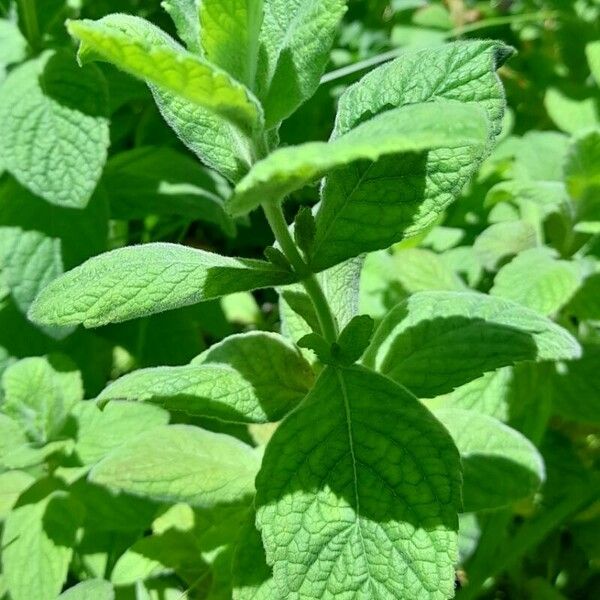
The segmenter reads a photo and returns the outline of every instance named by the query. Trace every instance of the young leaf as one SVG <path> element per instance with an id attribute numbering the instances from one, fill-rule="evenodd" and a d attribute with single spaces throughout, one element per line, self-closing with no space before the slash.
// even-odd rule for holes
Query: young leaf
<path id="1" fill-rule="evenodd" d="M 186 44 L 191 53 L 201 54 L 200 37 L 200 26 L 198 5 L 197 0 L 164 0 L 161 4 L 173 21 L 180 37 Z"/>
<path id="2" fill-rule="evenodd" d="M 7 454 L 14 449 L 19 447 L 27 443 L 27 437 L 25 432 L 17 421 L 6 415 L 0 412 L 0 461 L 2 461 Z"/>
<path id="3" fill-rule="evenodd" d="M 115 594 L 113 587 L 109 582 L 101 579 L 91 579 L 79 583 L 62 593 L 57 600 L 114 600 Z"/>
<path id="4" fill-rule="evenodd" d="M 357 257 L 317 274 L 317 278 L 339 326 L 343 328 L 358 314 L 358 308 L 360 277 L 363 261 L 362 257 Z M 280 313 L 282 321 L 282 332 L 296 342 L 312 331 L 320 332 L 320 327 L 311 300 L 299 284 L 279 289 L 280 297 Z"/>
<path id="5" fill-rule="evenodd" d="M 569 333 L 548 319 L 514 302 L 473 292 L 423 292 L 415 294 L 392 310 L 380 325 L 363 359 L 364 363 L 407 387 L 420 398 L 434 397 L 479 377 L 483 373 L 521 361 L 552 361 L 579 357 L 581 350 L 579 344 Z"/>
<path id="6" fill-rule="evenodd" d="M 353 318 L 343 330 L 340 334 L 333 350 L 334 355 L 341 363 L 349 366 L 358 360 L 363 354 L 370 342 L 373 333 L 374 323 L 373 319 L 367 315 L 360 315 Z"/>
<path id="7" fill-rule="evenodd" d="M 259 52 L 259 34 L 263 18 L 263 0 L 230 0 L 225 8 L 222 0 L 201 0 L 199 7 L 199 15 L 201 35 L 201 45 L 203 53 L 207 60 L 226 71 L 236 79 L 244 84 L 250 89 L 254 89 Z"/>
<path id="8" fill-rule="evenodd" d="M 179 215 L 215 224 L 222 228 L 225 233 L 231 236 L 235 235 L 235 227 L 231 219 L 225 212 L 223 199 L 229 192 L 227 183 L 209 170 L 200 168 L 196 161 L 182 153 L 167 147 L 150 146 L 138 148 L 117 154 L 109 160 L 103 178 L 103 182 L 109 192 L 111 203 L 111 218 L 127 220 L 143 218 L 150 214 L 167 215 Z"/>
<path id="9" fill-rule="evenodd" d="M 267 199 L 274 202 L 279 201 L 289 193 L 341 167 L 367 161 L 376 161 L 382 157 L 399 155 L 439 148 L 449 148 L 461 150 L 465 147 L 478 147 L 480 152 L 485 148 L 489 135 L 485 113 L 476 106 L 467 106 L 457 102 L 440 101 L 433 103 L 415 104 L 388 111 L 377 116 L 331 142 L 310 142 L 300 146 L 285 148 L 276 151 L 254 166 L 248 174 L 238 185 L 228 203 L 229 211 L 235 215 L 245 214 L 258 206 Z M 389 227 L 389 214 L 387 219 L 382 216 L 382 223 Z M 440 111 L 447 115 L 447 119 L 439 120 Z M 366 244 L 365 250 L 372 249 Z"/>
<path id="10" fill-rule="evenodd" d="M 26 358 L 9 367 L 2 376 L 2 389 L 4 397 L 2 408 L 3 412 L 20 423 L 31 439 L 40 443 L 45 443 L 53 439 L 60 431 L 75 404 L 83 398 L 83 385 L 81 376 L 69 359 L 56 355 L 47 358 L 37 357 Z"/>
<path id="11" fill-rule="evenodd" d="M 544 247 L 524 251 L 499 271 L 489 294 L 515 301 L 544 315 L 552 315 L 567 303 L 582 283 L 582 270 L 576 263 L 558 259 L 555 252 Z"/>
<path id="12" fill-rule="evenodd" d="M 186 51 L 164 32 L 149 22 L 137 17 L 121 14 L 113 14 L 96 21 L 85 20 L 69 22 L 67 26 L 71 35 L 80 40 L 79 59 L 84 63 L 93 60 L 105 60 L 132 75 L 173 93 L 221 116 L 249 131 L 259 126 L 262 119 L 261 108 L 248 89 L 233 79 L 226 73 L 197 56 Z"/>
<path id="13" fill-rule="evenodd" d="M 339 23 L 346 9 L 346 0 L 265 0 L 264 9 L 264 18 L 260 34 L 260 50 L 257 74 L 257 94 L 265 109 L 267 129 L 273 128 L 281 121 L 290 115 L 307 99 L 316 91 L 321 76 L 329 59 L 329 53 Z"/>
<path id="14" fill-rule="evenodd" d="M 280 593 L 288 597 L 317 599 L 326 598 L 452 598 L 454 591 L 454 566 L 457 555 L 457 513 L 460 502 L 460 466 L 457 452 L 447 432 L 418 401 L 404 389 L 381 376 L 360 367 L 339 368 L 326 367 L 306 400 L 278 428 L 267 447 L 257 482 L 257 525 L 261 530 L 268 563 L 273 565 L 274 581 Z"/>
<path id="15" fill-rule="evenodd" d="M 30 309 L 29 317 L 36 323 L 62 325 L 82 323 L 85 327 L 95 327 L 112 322 L 118 322 L 184 306 L 236 292 L 293 282 L 294 276 L 262 261 L 232 258 L 173 244 L 154 243 L 123 248 L 97 256 L 55 280 L 43 290 Z"/>
<path id="16" fill-rule="evenodd" d="M 110 402 L 101 411 L 94 402 L 84 402 L 76 405 L 73 415 L 77 423 L 75 454 L 84 465 L 91 465 L 96 463 L 121 445 L 140 434 L 165 425 L 169 422 L 169 414 L 159 407 L 130 402 Z"/>
<path id="17" fill-rule="evenodd" d="M 185 502 L 193 506 L 208 507 L 218 504 L 239 500 L 254 492 L 254 480 L 260 464 L 260 458 L 252 448 L 230 436 L 203 430 L 194 426 L 172 425 L 157 428 L 133 438 L 111 453 L 90 472 L 90 481 L 120 491 L 165 502 Z"/>
<path id="18" fill-rule="evenodd" d="M 543 459 L 533 444 L 517 431 L 510 428 L 494 418 L 472 411 L 456 409 L 437 409 L 433 413 L 450 432 L 461 455 L 463 471 L 463 511 L 468 512 L 500 508 L 532 495 L 545 479 L 545 471 Z"/>
<path id="19" fill-rule="evenodd" d="M 574 138 L 569 146 L 564 165 L 564 172 L 567 188 L 572 197 L 580 202 L 588 201 L 591 206 L 577 206 L 580 218 L 591 220 L 586 213 L 586 209 L 592 209 L 595 220 L 600 220 L 600 212 L 595 201 L 600 187 L 600 129 L 585 132 Z"/>
<path id="20" fill-rule="evenodd" d="M 279 421 L 297 405 L 309 390 L 313 382 L 312 369 L 292 346 L 278 335 L 264 332 L 252 332 L 229 337 L 213 346 L 189 365 L 177 367 L 164 367 L 140 370 L 124 376 L 107 387 L 97 399 L 102 402 L 113 399 L 125 399 L 145 401 L 161 405 L 171 411 L 181 411 L 191 415 L 222 419 L 226 421 L 262 423 Z"/>
<path id="21" fill-rule="evenodd" d="M 65 492 L 55 491 L 45 498 L 35 503 L 24 504 L 13 510 L 6 519 L 2 535 L 2 569 L 11 599 L 16 600 L 56 600 L 67 577 L 68 568 L 73 552 L 77 528 L 81 520 L 81 507 L 70 499 Z"/>
<path id="22" fill-rule="evenodd" d="M 453 100 L 483 107 L 491 124 L 492 134 L 485 147 L 466 144 L 462 147 L 442 148 L 404 157 L 400 162 L 394 155 L 374 163 L 366 162 L 337 170 L 327 178 L 322 191 L 323 200 L 318 212 L 313 267 L 320 270 L 364 251 L 386 248 L 393 243 L 424 231 L 456 196 L 469 179 L 490 149 L 494 138 L 500 131 L 504 106 L 503 90 L 495 71 L 512 52 L 509 48 L 494 42 L 458 42 L 441 47 L 403 53 L 401 57 L 369 73 L 361 81 L 347 89 L 340 99 L 333 139 L 338 138 L 374 115 L 398 107 L 433 101 Z M 437 120 L 440 126 L 445 120 L 438 111 Z"/>
<path id="23" fill-rule="evenodd" d="M 0 162 L 24 186 L 50 203 L 70 208 L 82 208 L 86 206 L 100 178 L 107 155 L 109 140 L 107 87 L 101 72 L 93 65 L 80 70 L 70 54 L 48 51 L 12 71 L 3 86 L 0 98 Z"/>

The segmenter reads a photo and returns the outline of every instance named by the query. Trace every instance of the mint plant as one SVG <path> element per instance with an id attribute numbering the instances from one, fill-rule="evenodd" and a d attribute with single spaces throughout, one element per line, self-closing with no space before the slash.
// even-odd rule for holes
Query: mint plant
<path id="1" fill-rule="evenodd" d="M 566 517 L 592 504 L 599 486 L 578 484 L 555 508 L 556 462 L 541 443 L 553 414 L 595 424 L 597 405 L 583 400 L 594 394 L 596 284 L 597 186 L 598 131 L 584 131 L 570 139 L 553 131 L 511 136 L 503 87 L 497 73 L 514 51 L 501 41 L 467 40 L 405 51 L 341 91 L 329 140 L 283 145 L 285 126 L 318 91 L 346 5 L 345 0 L 164 0 L 178 40 L 149 20 L 124 13 L 67 21 L 66 30 L 78 42 L 77 67 L 70 42 L 27 1 L 20 2 L 17 22 L 6 20 L 12 46 L 0 95 L 0 164 L 7 173 L 0 187 L 0 322 L 27 334 L 32 347 L 23 353 L 11 340 L 0 348 L 0 518 L 2 525 L 0 593 L 13 600 L 141 597 L 367 599 L 453 598 L 466 565 L 469 580 L 459 597 L 473 596 Z M 174 145 L 124 144 L 110 124 L 147 92 L 155 103 L 134 138 L 151 140 L 158 113 L 198 162 Z M 227 245 L 244 226 L 257 236 L 261 211 L 271 232 L 262 259 L 232 257 Z M 185 243 L 190 220 L 200 220 L 226 240 L 220 249 Z M 251 290 L 277 297 L 279 323 L 259 321 Z M 219 328 L 212 301 L 220 299 L 224 311 L 258 328 L 239 332 Z M 513 532 L 513 515 L 533 512 L 540 492 L 550 510 Z M 552 405 L 550 386 L 563 391 Z"/>

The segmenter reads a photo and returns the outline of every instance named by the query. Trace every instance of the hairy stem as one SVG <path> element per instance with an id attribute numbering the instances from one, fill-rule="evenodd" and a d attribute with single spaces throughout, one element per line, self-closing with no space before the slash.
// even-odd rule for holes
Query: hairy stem
<path id="1" fill-rule="evenodd" d="M 308 266 L 301 255 L 289 231 L 279 202 L 265 202 L 262 206 L 276 240 L 295 271 L 301 277 L 301 282 L 312 302 L 317 316 L 323 337 L 329 342 L 334 342 L 337 338 L 337 325 L 321 286 L 315 274 L 311 272 Z"/>
<path id="2" fill-rule="evenodd" d="M 40 46 L 40 33 L 35 4 L 35 0 L 18 0 L 19 13 L 23 21 L 27 39 L 32 50 L 37 51 Z"/>

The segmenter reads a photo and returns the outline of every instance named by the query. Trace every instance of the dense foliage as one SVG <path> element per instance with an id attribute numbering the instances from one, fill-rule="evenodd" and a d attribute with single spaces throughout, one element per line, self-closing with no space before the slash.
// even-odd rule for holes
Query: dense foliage
<path id="1" fill-rule="evenodd" d="M 600 4 L 599 0 L 119 0 L 0 0 L 0 598 L 9 600 L 348 599 L 595 598 L 600 588 L 600 171 Z"/>

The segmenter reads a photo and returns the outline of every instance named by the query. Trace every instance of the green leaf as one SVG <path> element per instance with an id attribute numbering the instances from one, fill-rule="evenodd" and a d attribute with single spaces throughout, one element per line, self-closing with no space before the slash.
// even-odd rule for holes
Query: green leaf
<path id="1" fill-rule="evenodd" d="M 350 365 L 357 361 L 363 354 L 370 342 L 373 333 L 374 323 L 373 319 L 367 315 L 359 315 L 352 319 L 341 332 L 333 348 L 333 353 L 335 358 L 345 365 Z"/>
<path id="2" fill-rule="evenodd" d="M 110 402 L 101 411 L 92 401 L 78 404 L 73 412 L 77 424 L 75 452 L 80 461 L 85 465 L 95 464 L 111 452 L 130 440 L 140 434 L 165 425 L 169 422 L 169 414 L 159 407 L 130 402 Z"/>
<path id="3" fill-rule="evenodd" d="M 294 276 L 262 261 L 231 258 L 187 247 L 164 243 L 153 243 L 119 249 L 95 257 L 50 283 L 36 299 L 30 310 L 29 316 L 35 323 L 53 325 L 82 324 L 87 327 L 95 327 L 112 322 L 118 322 L 193 304 L 235 292 L 290 283 Z"/>
<path id="4" fill-rule="evenodd" d="M 200 37 L 200 26 L 198 5 L 196 0 L 163 0 L 161 5 L 171 17 L 175 25 L 180 38 L 185 42 L 189 50 L 194 53 L 201 54 Z"/>
<path id="5" fill-rule="evenodd" d="M 217 114 L 249 131 L 260 126 L 262 118 L 260 105 L 247 89 L 224 72 L 208 62 L 186 51 L 163 31 L 144 19 L 128 15 L 113 14 L 96 21 L 86 20 L 68 22 L 67 27 L 72 36 L 80 40 L 79 58 L 83 63 L 93 60 L 103 60 L 111 63 L 128 73 L 160 88 L 175 94 Z"/>
<path id="6" fill-rule="evenodd" d="M 240 539 L 235 549 L 232 566 L 233 580 L 233 600 L 271 600 L 277 597 L 277 593 L 270 568 L 266 562 L 265 553 L 260 534 L 256 529 L 253 523 L 249 523 L 240 534 Z"/>
<path id="7" fill-rule="evenodd" d="M 79 583 L 62 593 L 57 600 L 114 600 L 115 594 L 112 585 L 107 581 L 100 579 L 91 579 Z"/>
<path id="8" fill-rule="evenodd" d="M 483 267 L 490 271 L 494 271 L 502 261 L 527 249 L 532 248 L 537 245 L 537 234 L 534 226 L 527 222 L 521 220 L 496 223 L 484 230 L 476 239 L 473 245 L 473 249 Z"/>
<path id="9" fill-rule="evenodd" d="M 463 471 L 463 496 L 464 512 L 472 512 L 500 508 L 532 495 L 545 479 L 545 471 L 543 459 L 533 444 L 518 432 L 495 419 L 477 412 L 450 408 L 434 410 L 434 414 L 449 431 L 461 455 Z"/>
<path id="10" fill-rule="evenodd" d="M 600 41 L 594 41 L 587 44 L 585 51 L 592 74 L 598 85 L 600 86 Z"/>
<path id="11" fill-rule="evenodd" d="M 75 404 L 84 398 L 82 378 L 71 361 L 65 357 L 54 355 L 47 358 L 37 357 L 26 358 L 7 368 L 2 377 L 2 390 L 4 394 L 3 412 L 18 421 L 31 439 L 39 443 L 45 443 L 53 439 L 59 434 Z"/>
<path id="12" fill-rule="evenodd" d="M 0 19 L 0 81 L 6 67 L 25 60 L 27 53 L 27 41 L 21 33 L 16 23 L 5 19 Z"/>
<path id="13" fill-rule="evenodd" d="M 457 102 L 440 101 L 435 103 L 415 104 L 388 111 L 366 122 L 331 142 L 311 142 L 298 146 L 277 150 L 255 165 L 248 174 L 238 185 L 228 203 L 229 211 L 236 216 L 247 213 L 266 200 L 277 202 L 291 192 L 308 184 L 341 167 L 364 161 L 376 161 L 383 157 L 404 154 L 440 148 L 462 149 L 466 146 L 478 147 L 481 152 L 488 140 L 488 126 L 485 113 L 476 107 L 463 105 Z M 439 120 L 440 110 L 448 115 L 448 119 Z M 359 248 L 355 255 L 364 250 L 375 249 L 366 244 L 364 248 Z M 345 209 L 344 203 L 336 209 Z M 317 252 L 316 261 L 320 260 Z"/>
<path id="14" fill-rule="evenodd" d="M 600 212 L 597 208 L 596 197 L 600 190 L 600 129 L 582 133 L 573 139 L 569 146 L 564 165 L 565 180 L 568 190 L 572 197 L 580 202 L 589 202 L 592 214 L 595 219 L 587 218 L 587 206 L 578 206 L 579 217 L 588 220 L 600 220 Z"/>
<path id="15" fill-rule="evenodd" d="M 183 98 L 151 85 L 150 87 L 157 105 L 164 119 L 182 141 L 201 161 L 233 182 L 237 182 L 250 168 L 255 159 L 255 152 L 251 139 L 236 126 L 224 118 Z"/>
<path id="16" fill-rule="evenodd" d="M 392 310 L 380 325 L 363 360 L 365 364 L 407 387 L 420 398 L 432 397 L 449 391 L 480 376 L 485 372 L 522 361 L 551 361 L 578 357 L 581 351 L 578 343 L 568 332 L 541 315 L 510 301 L 473 292 L 424 292 L 415 294 Z"/>
<path id="17" fill-rule="evenodd" d="M 557 366 L 557 373 L 552 379 L 554 408 L 557 413 L 565 418 L 578 422 L 598 424 L 600 420 L 600 397 L 598 393 L 600 386 L 600 371 L 598 367 L 600 359 L 600 345 L 596 344 L 584 345 L 582 357 L 578 360 L 561 363 Z"/>
<path id="18" fill-rule="evenodd" d="M 294 408 L 307 393 L 314 381 L 311 368 L 296 350 L 279 335 L 263 332 L 252 332 L 232 336 L 213 346 L 187 366 L 173 367 L 161 367 L 136 371 L 121 378 L 107 387 L 99 396 L 97 400 L 125 399 L 145 401 L 161 405 L 171 411 L 182 411 L 190 415 L 217 418 L 225 421 L 262 423 L 278 421 Z"/>
<path id="19" fill-rule="evenodd" d="M 419 103 L 453 100 L 484 109 L 491 124 L 491 134 L 484 144 L 465 144 L 461 147 L 443 147 L 401 158 L 390 156 L 373 163 L 368 161 L 338 170 L 328 177 L 322 190 L 322 202 L 317 215 L 317 230 L 314 249 L 314 268 L 319 270 L 364 251 L 382 249 L 405 238 L 417 235 L 433 223 L 448 204 L 453 201 L 490 150 L 495 136 L 500 133 L 505 102 L 503 90 L 495 71 L 511 53 L 511 49 L 494 42 L 459 42 L 440 47 L 411 52 L 404 52 L 400 58 L 374 70 L 356 84 L 347 89 L 340 99 L 333 139 L 337 139 L 364 121 L 382 112 Z M 437 112 L 437 127 L 452 125 Z"/>
<path id="20" fill-rule="evenodd" d="M 64 52 L 46 52 L 38 58 L 27 62 L 11 72 L 3 86 L 3 92 L 0 96 L 0 162 L 24 186 L 50 203 L 71 208 L 82 208 L 86 206 L 100 178 L 107 155 L 109 140 L 107 87 L 101 72 L 93 66 L 80 70 L 71 56 Z"/>
<path id="21" fill-rule="evenodd" d="M 25 504 L 13 510 L 6 519 L 2 536 L 2 568 L 11 600 L 56 600 L 66 579 L 68 568 L 73 552 L 76 532 L 81 516 L 81 507 L 68 498 L 65 492 L 58 491 L 35 503 Z"/>
<path id="22" fill-rule="evenodd" d="M 565 311 L 569 314 L 577 316 L 580 320 L 593 320 L 600 321 L 600 273 L 593 273 L 583 281 L 582 285 L 567 306 Z"/>
<path id="23" fill-rule="evenodd" d="M 18 500 L 21 494 L 35 482 L 35 478 L 27 472 L 15 470 L 0 473 L 0 521 L 4 520 Z M 0 424 L 0 432 L 5 433 L 2 430 Z"/>
<path id="24" fill-rule="evenodd" d="M 340 328 L 345 327 L 358 313 L 358 308 L 360 277 L 363 259 L 360 257 L 349 260 L 316 275 L 327 300 Z M 280 295 L 280 314 L 282 322 L 281 326 L 282 332 L 296 342 L 313 330 L 320 332 L 320 327 L 311 300 L 299 284 L 279 289 Z"/>
<path id="25" fill-rule="evenodd" d="M 90 473 L 91 481 L 119 491 L 166 502 L 185 502 L 194 506 L 209 507 L 221 503 L 236 501 L 254 492 L 254 480 L 260 464 L 260 458 L 252 448 L 230 436 L 206 431 L 194 426 L 172 425 L 155 428 L 128 441 L 101 461 Z"/>
<path id="26" fill-rule="evenodd" d="M 562 168 L 568 149 L 569 138 L 562 133 L 550 131 L 530 131 L 521 138 L 517 140 L 515 156 L 515 162 L 513 166 L 513 175 L 515 179 L 539 181 L 562 181 Z"/>
<path id="27" fill-rule="evenodd" d="M 494 281 L 494 285 L 490 291 L 491 295 L 512 300 L 545 315 L 553 315 L 567 303 L 582 283 L 582 269 L 574 262 L 558 259 L 556 252 L 545 247 L 539 247 L 527 250 L 521 253 L 509 263 L 500 269 Z"/>
<path id="28" fill-rule="evenodd" d="M 260 50 L 257 74 L 257 94 L 265 109 L 267 129 L 273 128 L 281 121 L 290 115 L 316 91 L 321 76 L 329 59 L 329 53 L 340 21 L 346 10 L 346 0 L 266 0 L 264 6 L 264 18 L 260 34 Z"/>
<path id="29" fill-rule="evenodd" d="M 207 60 L 226 71 L 236 79 L 244 84 L 250 89 L 254 90 L 259 53 L 259 35 L 263 19 L 263 0 L 231 0 L 225 7 L 222 0 L 201 0 L 199 7 L 199 15 L 201 35 L 201 45 L 203 53 Z"/>
<path id="30" fill-rule="evenodd" d="M 549 88 L 546 93 L 544 99 L 544 104 L 549 115 L 559 129 L 569 134 L 573 134 L 591 127 L 600 125 L 600 105 L 595 97 L 591 97 L 585 98 L 571 97 L 560 90 L 556 88 Z"/>
<path id="31" fill-rule="evenodd" d="M 112 218 L 126 220 L 143 218 L 150 214 L 165 215 L 180 215 L 195 220 L 200 220 L 218 225 L 226 233 L 232 237 L 235 233 L 235 227 L 231 219 L 225 212 L 223 198 L 229 194 L 228 185 L 217 175 L 199 167 L 196 162 L 184 154 L 169 148 L 157 146 L 138 148 L 117 154 L 109 160 L 103 178 L 103 182 L 110 194 Z"/>
<path id="32" fill-rule="evenodd" d="M 438 254 L 421 248 L 408 248 L 394 253 L 390 276 L 393 281 L 401 285 L 406 292 L 413 293 L 432 290 L 453 290 L 458 291 L 466 288 L 459 277 L 446 265 Z"/>
<path id="33" fill-rule="evenodd" d="M 457 452 L 447 432 L 418 401 L 405 390 L 383 377 L 359 367 L 340 369 L 327 367 L 304 403 L 284 421 L 268 444 L 257 481 L 257 525 L 261 530 L 268 563 L 273 565 L 274 579 L 280 595 L 306 599 L 359 598 L 452 598 L 454 591 L 454 564 L 457 557 L 457 513 L 460 503 L 460 468 Z"/>
<path id="34" fill-rule="evenodd" d="M 37 231 L 26 231 L 17 227 L 0 227 L 0 267 L 3 277 L 3 281 L 19 309 L 26 314 L 33 301 L 40 291 L 51 281 L 64 272 L 61 253 L 61 240 L 49 237 Z"/>

